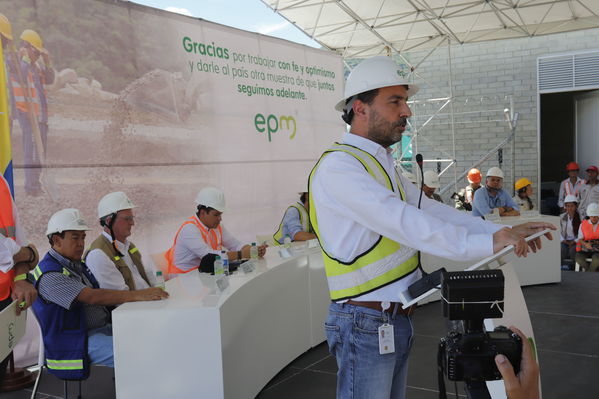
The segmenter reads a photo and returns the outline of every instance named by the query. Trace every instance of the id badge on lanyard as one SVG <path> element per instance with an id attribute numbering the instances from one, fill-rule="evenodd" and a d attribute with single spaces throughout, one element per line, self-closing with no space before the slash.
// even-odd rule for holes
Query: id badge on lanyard
<path id="1" fill-rule="evenodd" d="M 389 316 L 386 311 L 390 306 L 390 302 L 383 302 L 382 305 L 383 305 L 382 316 L 384 321 L 382 325 L 378 327 L 378 332 L 379 352 L 381 355 L 386 354 L 395 353 L 394 340 L 394 326 L 389 323 Z"/>

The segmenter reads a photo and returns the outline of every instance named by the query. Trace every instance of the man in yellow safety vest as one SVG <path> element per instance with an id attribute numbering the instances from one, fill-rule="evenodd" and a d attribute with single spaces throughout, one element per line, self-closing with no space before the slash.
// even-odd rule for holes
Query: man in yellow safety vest
<path id="1" fill-rule="evenodd" d="M 411 309 L 402 309 L 398 294 L 421 276 L 418 251 L 422 250 L 438 256 L 458 260 L 477 259 L 488 256 L 513 243 L 517 256 L 525 256 L 529 250 L 523 237 L 554 225 L 543 223 L 529 223 L 508 228 L 475 218 L 424 196 L 418 209 L 420 190 L 397 173 L 389 147 L 400 141 L 411 113 L 406 100 L 419 90 L 410 80 L 412 69 L 397 64 L 389 57 L 373 57 L 358 64 L 347 79 L 344 97 L 335 108 L 343 113 L 343 120 L 351 127 L 339 144 L 335 144 L 323 154 L 310 175 L 310 218 L 321 245 L 332 304 L 325 324 L 328 346 L 338 363 L 337 398 L 405 398 L 408 360 L 412 339 Z M 531 244 L 533 251 L 541 244 L 538 239 Z M 382 337 L 385 333 L 392 345 Z"/>
<path id="2" fill-rule="evenodd" d="M 281 221 L 278 229 L 273 236 L 274 241 L 276 245 L 283 244 L 286 237 L 289 237 L 293 241 L 307 241 L 316 238 L 309 217 L 309 197 L 307 192 L 300 192 L 300 200 L 288 207 Z"/>

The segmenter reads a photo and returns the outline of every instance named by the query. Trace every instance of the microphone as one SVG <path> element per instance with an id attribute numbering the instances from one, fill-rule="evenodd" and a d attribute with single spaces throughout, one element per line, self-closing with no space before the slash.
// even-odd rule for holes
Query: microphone
<path id="1" fill-rule="evenodd" d="M 418 204 L 418 210 L 419 208 L 420 210 L 423 191 L 424 180 L 423 169 L 423 156 L 420 153 L 416 154 L 416 163 L 418 164 L 420 172 L 420 192 Z"/>
<path id="2" fill-rule="evenodd" d="M 416 155 L 416 161 L 420 168 L 421 169 L 422 169 L 423 163 L 423 156 L 419 153 L 417 154 Z"/>

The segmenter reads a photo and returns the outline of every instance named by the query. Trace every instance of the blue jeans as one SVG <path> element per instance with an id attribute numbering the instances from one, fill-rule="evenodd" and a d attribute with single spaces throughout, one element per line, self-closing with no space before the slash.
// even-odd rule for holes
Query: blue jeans
<path id="1" fill-rule="evenodd" d="M 401 314 L 393 315 L 387 314 L 389 323 L 394 327 L 395 353 L 381 355 L 379 351 L 378 336 L 378 328 L 384 323 L 382 311 L 346 304 L 340 304 L 332 303 L 329 308 L 329 314 L 325 323 L 325 328 L 329 350 L 336 358 L 338 367 L 337 380 L 337 399 L 359 399 L 363 398 L 374 399 L 405 399 L 407 382 L 408 357 L 412 343 L 413 329 L 410 317 Z"/>
<path id="2" fill-rule="evenodd" d="M 104 326 L 94 329 L 88 331 L 88 354 L 92 364 L 99 364 L 114 368 L 114 359 L 113 344 L 112 327 L 110 323 Z"/>

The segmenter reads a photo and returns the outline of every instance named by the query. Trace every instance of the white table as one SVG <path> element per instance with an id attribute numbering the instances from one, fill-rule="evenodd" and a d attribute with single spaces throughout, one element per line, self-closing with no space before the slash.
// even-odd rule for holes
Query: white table
<path id="1" fill-rule="evenodd" d="M 304 243 L 303 248 L 296 248 L 293 258 L 282 259 L 275 248 L 270 247 L 265 259 L 260 261 L 256 270 L 246 276 L 240 270 L 230 277 L 230 286 L 221 294 L 216 287 L 215 277 L 194 271 L 180 276 L 165 283 L 171 298 L 162 301 L 129 303 L 119 306 L 113 313 L 116 392 L 119 398 L 252 398 L 283 368 L 302 353 L 325 340 L 323 324 L 328 311 L 329 297 L 320 248 L 307 249 Z"/>

